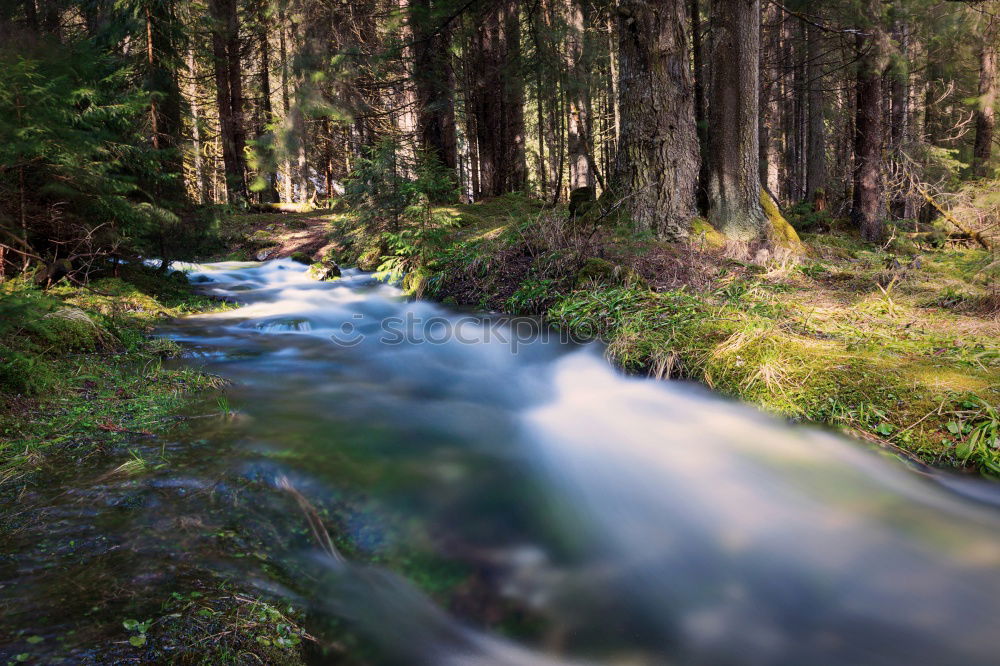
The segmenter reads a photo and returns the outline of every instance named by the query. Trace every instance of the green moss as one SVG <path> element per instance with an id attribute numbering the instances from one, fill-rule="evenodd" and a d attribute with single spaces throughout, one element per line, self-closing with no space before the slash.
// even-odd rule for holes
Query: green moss
<path id="1" fill-rule="evenodd" d="M 692 220 L 690 238 L 697 243 L 704 243 L 707 247 L 714 248 L 721 248 L 725 246 L 726 240 L 724 235 L 718 231 L 705 219 L 700 217 L 697 217 Z"/>
<path id="2" fill-rule="evenodd" d="M 291 260 L 301 264 L 307 265 L 311 265 L 313 261 L 312 257 L 308 254 L 303 252 L 295 252 L 290 255 Z"/>
<path id="3" fill-rule="evenodd" d="M 760 202 L 764 212 L 771 226 L 771 240 L 778 245 L 797 253 L 801 252 L 805 249 L 796 231 L 782 215 L 776 202 L 765 189 L 761 187 L 760 196 Z"/>

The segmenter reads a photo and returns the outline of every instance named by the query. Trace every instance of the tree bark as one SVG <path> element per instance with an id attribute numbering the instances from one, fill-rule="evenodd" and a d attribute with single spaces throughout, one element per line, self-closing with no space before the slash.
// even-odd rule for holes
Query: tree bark
<path id="1" fill-rule="evenodd" d="M 197 69 L 193 45 L 189 45 L 187 56 L 187 63 L 189 82 L 188 88 L 189 104 L 191 115 L 193 168 L 196 194 L 195 201 L 199 204 L 203 204 L 209 201 L 209 194 L 205 175 L 203 147 L 202 142 L 201 111 L 199 97 Z"/>
<path id="2" fill-rule="evenodd" d="M 226 184 L 227 200 L 232 204 L 239 204 L 247 200 L 247 190 L 245 180 L 245 162 L 243 154 L 245 135 L 242 125 L 242 86 L 239 51 L 239 40 L 237 10 L 234 0 L 209 0 L 209 9 L 212 20 L 212 39 L 219 119 Z"/>
<path id="3" fill-rule="evenodd" d="M 478 17 L 469 66 L 472 77 L 468 111 L 475 117 L 481 190 L 483 196 L 495 196 L 524 189 L 526 181 L 525 145 L 522 84 L 519 70 L 520 62 L 520 31 L 517 0 L 503 0 L 493 3 L 486 3 Z"/>
<path id="4" fill-rule="evenodd" d="M 663 238 L 678 239 L 687 237 L 690 221 L 695 211 L 695 195 L 699 165 L 699 154 L 694 112 L 694 90 L 686 34 L 687 7 L 685 0 L 623 0 L 618 8 L 620 137 L 617 157 L 614 192 L 621 197 L 636 229 L 652 231 Z"/>
<path id="5" fill-rule="evenodd" d="M 569 157 L 570 176 L 569 189 L 594 188 L 594 175 L 590 167 L 592 151 L 590 76 L 591 60 L 590 45 L 587 36 L 587 0 L 566 0 L 567 35 L 566 52 L 567 70 L 570 74 L 566 89 L 568 102 L 567 145 Z"/>
<path id="6" fill-rule="evenodd" d="M 865 11 L 865 24 L 859 27 L 863 32 L 857 36 L 857 48 L 861 56 L 857 66 L 856 101 L 854 190 L 851 217 L 853 222 L 860 230 L 863 239 L 872 242 L 880 242 L 884 237 L 882 164 L 881 153 L 884 136 L 882 83 L 884 71 L 887 65 L 886 36 L 881 20 L 879 0 L 866 0 Z"/>
<path id="7" fill-rule="evenodd" d="M 414 38 L 413 54 L 414 62 L 413 73 L 416 97 L 418 140 L 422 149 L 435 156 L 442 166 L 454 171 L 457 166 L 457 143 L 453 94 L 455 85 L 455 78 L 450 56 L 451 31 L 449 27 L 440 27 L 441 19 L 435 20 L 434 9 L 441 1 L 423 0 L 410 0 L 409 6 L 411 27 Z"/>
<path id="8" fill-rule="evenodd" d="M 270 47 L 267 22 L 268 18 L 263 2 L 258 9 L 258 31 L 257 38 L 259 50 L 260 64 L 261 126 L 258 133 L 261 137 L 268 132 L 268 125 L 274 121 L 271 97 L 272 91 L 270 77 Z M 268 145 L 267 149 L 262 147 L 257 150 L 269 150 L 268 159 L 264 160 L 264 171 L 263 176 L 266 182 L 266 187 L 261 193 L 261 197 L 264 202 L 274 203 L 280 201 L 276 186 L 273 160 L 274 156 L 273 145 Z"/>
<path id="9" fill-rule="evenodd" d="M 759 121 L 758 114 L 759 94 L 760 0 L 713 0 L 710 14 L 712 25 L 711 56 L 712 60 L 709 113 L 709 156 L 710 162 L 708 192 L 710 222 L 721 232 L 731 239 L 747 242 L 767 238 L 767 219 L 760 204 L 761 186 L 759 175 Z"/>
<path id="10" fill-rule="evenodd" d="M 988 13 L 982 17 L 985 23 L 980 54 L 979 96 L 976 111 L 976 131 L 973 158 L 973 174 L 980 178 L 988 176 L 990 171 L 989 166 L 991 155 L 995 124 L 995 105 L 997 93 L 997 43 L 999 18 Z"/>
<path id="11" fill-rule="evenodd" d="M 147 78 L 147 88 L 150 93 L 150 107 L 149 111 L 152 147 L 157 150 L 163 150 L 161 172 L 167 176 L 159 194 L 168 199 L 179 200 L 184 198 L 183 165 L 180 151 L 182 122 L 181 117 L 181 95 L 176 70 L 179 58 L 171 38 L 174 20 L 172 0 L 147 0 L 145 5 Z"/>
<path id="12" fill-rule="evenodd" d="M 815 210 L 825 210 L 827 206 L 827 182 L 825 104 L 823 89 L 823 49 L 820 41 L 821 31 L 813 26 L 808 26 L 807 33 L 808 46 L 807 51 L 808 118 L 808 143 L 806 171 L 806 197 L 813 205 Z"/>
<path id="13" fill-rule="evenodd" d="M 779 99 L 781 78 L 780 59 L 781 36 L 784 29 L 785 14 L 774 3 L 768 3 L 762 10 L 761 38 L 763 46 L 760 69 L 759 114 L 759 172 L 762 182 L 770 193 L 776 197 L 781 196 L 781 132 Z M 707 161 L 704 162 L 703 168 L 707 184 Z M 702 154 L 708 154 L 706 146 Z M 705 206 L 707 212 L 707 200 Z"/>
<path id="14" fill-rule="evenodd" d="M 701 159 L 696 194 L 696 201 L 699 212 L 707 212 L 708 161 L 703 157 L 707 154 L 707 128 L 702 41 L 701 9 L 699 0 L 689 0 L 689 17 L 691 24 L 695 122 Z"/>

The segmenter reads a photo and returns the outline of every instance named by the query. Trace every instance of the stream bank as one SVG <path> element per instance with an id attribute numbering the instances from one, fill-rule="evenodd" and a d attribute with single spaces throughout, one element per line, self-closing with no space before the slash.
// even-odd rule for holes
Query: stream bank
<path id="1" fill-rule="evenodd" d="M 432 207 L 401 233 L 345 207 L 303 214 L 317 234 L 325 232 L 327 258 L 399 279 L 410 295 L 483 310 L 538 316 L 581 337 L 599 338 L 607 344 L 610 360 L 629 373 L 699 381 L 720 393 L 791 420 L 831 427 L 931 466 L 1000 476 L 1000 264 L 994 255 L 968 244 L 950 243 L 941 232 L 914 235 L 901 225 L 884 248 L 868 246 L 843 221 L 810 213 L 788 215 L 803 239 L 805 255 L 797 260 L 759 264 L 725 250 L 718 234 L 702 221 L 686 244 L 663 243 L 620 226 L 574 226 L 564 207 L 552 207 L 513 194 L 481 203 Z M 264 233 L 256 242 L 272 243 Z"/>

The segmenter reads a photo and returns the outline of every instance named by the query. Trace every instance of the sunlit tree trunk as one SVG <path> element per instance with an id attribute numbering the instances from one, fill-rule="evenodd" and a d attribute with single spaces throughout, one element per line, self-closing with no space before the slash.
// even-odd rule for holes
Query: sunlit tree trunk
<path id="1" fill-rule="evenodd" d="M 591 132 L 591 103 L 590 88 L 591 69 L 590 47 L 587 32 L 586 0 L 566 0 L 565 8 L 567 21 L 566 66 L 569 76 L 566 91 L 568 102 L 567 145 L 569 157 L 570 189 L 594 188 L 594 174 L 591 168 L 592 153 Z"/>
<path id="2" fill-rule="evenodd" d="M 857 67 L 855 141 L 855 164 L 853 182 L 853 202 L 851 218 L 865 240 L 873 242 L 881 241 L 884 235 L 883 184 L 881 173 L 882 162 L 881 153 L 884 134 L 882 80 L 888 62 L 886 46 L 887 37 L 881 21 L 881 8 L 879 0 L 866 0 L 864 22 L 860 27 L 863 31 L 857 38 L 857 48 L 860 58 Z"/>
<path id="3" fill-rule="evenodd" d="M 695 193 L 699 166 L 698 143 L 694 113 L 694 90 L 686 35 L 687 9 L 685 0 L 623 0 L 618 7 L 620 133 L 614 192 L 622 201 L 636 228 L 652 231 L 662 237 L 676 239 L 685 237 L 695 210 Z"/>
<path id="4" fill-rule="evenodd" d="M 767 237 L 767 220 L 760 203 L 758 114 L 759 92 L 760 0 L 713 0 L 710 13 L 712 36 L 711 43 L 712 73 L 709 109 L 709 179 L 708 186 L 709 220 L 728 237 L 741 241 L 752 241 Z"/>
<path id="5" fill-rule="evenodd" d="M 975 177 L 988 177 L 995 124 L 995 105 L 997 93 L 997 40 L 999 31 L 1000 17 L 987 12 L 983 17 L 984 25 L 980 55 L 979 96 L 976 111 L 976 131 L 973 158 L 973 170 Z M 992 8 L 1000 8 L 999 3 L 990 3 Z"/>

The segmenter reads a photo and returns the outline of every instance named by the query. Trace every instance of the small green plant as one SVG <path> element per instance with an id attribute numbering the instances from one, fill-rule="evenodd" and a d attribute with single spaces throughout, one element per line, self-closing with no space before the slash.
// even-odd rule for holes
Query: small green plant
<path id="1" fill-rule="evenodd" d="M 132 634 L 129 637 L 129 643 L 135 647 L 141 647 L 145 645 L 147 641 L 147 632 L 154 621 L 148 619 L 142 622 L 134 619 L 127 619 L 122 622 L 124 629 Z"/>
<path id="2" fill-rule="evenodd" d="M 1000 414 L 995 407 L 977 395 L 961 402 L 962 409 L 954 411 L 955 418 L 944 425 L 946 429 L 955 441 L 955 456 L 964 463 L 974 462 L 990 473 L 1000 475 Z"/>

